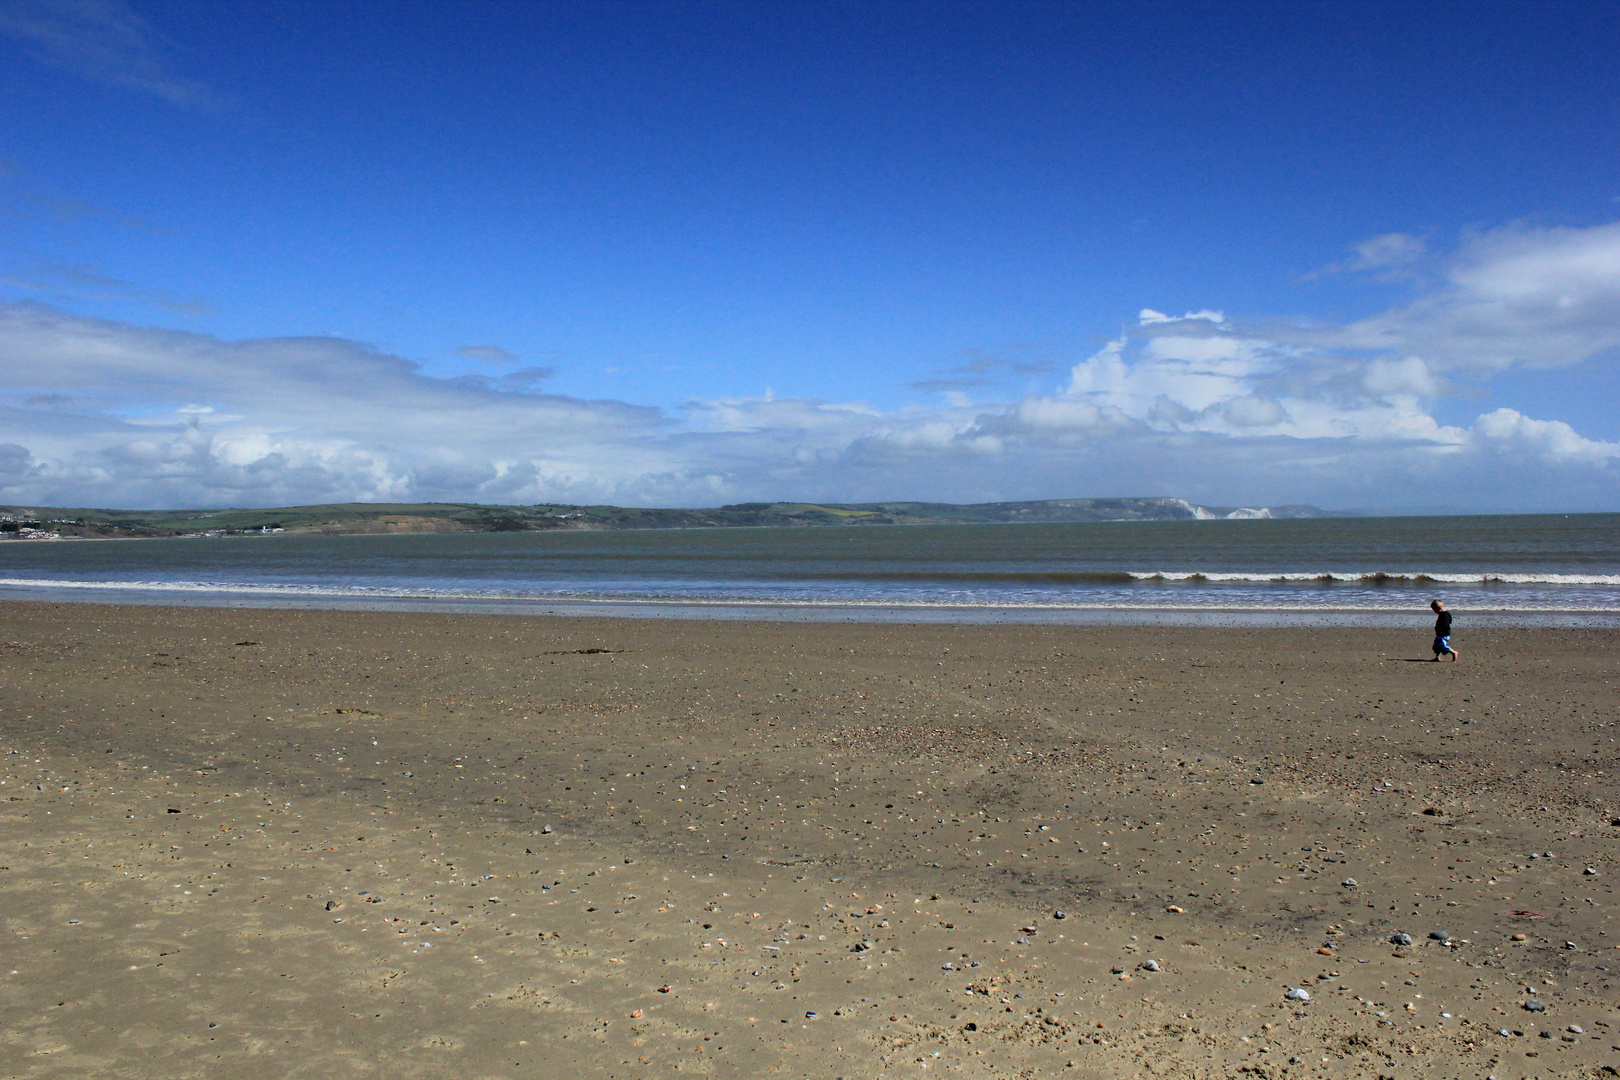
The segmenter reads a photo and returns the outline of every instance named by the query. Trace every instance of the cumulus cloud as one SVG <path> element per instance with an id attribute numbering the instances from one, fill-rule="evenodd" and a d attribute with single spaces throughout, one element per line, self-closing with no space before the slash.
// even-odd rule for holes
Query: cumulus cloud
<path id="1" fill-rule="evenodd" d="M 1620 443 L 1591 440 L 1581 436 L 1569 425 L 1561 421 L 1546 421 L 1529 418 L 1510 408 L 1503 407 L 1479 417 L 1470 431 L 1477 441 L 1494 450 L 1509 452 L 1554 464 L 1572 462 L 1600 464 L 1620 459 Z"/>
<path id="2" fill-rule="evenodd" d="M 1340 326 L 1238 321 L 1212 309 L 1172 316 L 1150 308 L 1108 345 L 1072 365 L 1064 382 L 1000 401 L 973 402 L 960 392 L 899 409 L 779 396 L 719 398 L 667 408 L 541 392 L 545 367 L 440 378 L 401 358 L 344 338 L 294 337 L 237 341 L 74 316 L 42 305 L 0 305 L 0 497 L 15 503 L 136 506 L 269 505 L 325 501 L 459 499 L 689 505 L 781 498 L 851 501 L 904 497 L 965 501 L 1081 495 L 1168 494 L 1219 504 L 1310 502 L 1333 506 L 1437 504 L 1531 508 L 1620 508 L 1620 444 L 1588 438 L 1561 421 L 1501 407 L 1464 426 L 1437 421 L 1434 406 L 1458 378 L 1482 379 L 1506 367 L 1602 360 L 1620 339 L 1620 303 L 1612 303 L 1620 228 L 1503 231 L 1468 238 L 1433 293 L 1370 319 Z M 1009 371 L 1009 361 L 971 355 L 950 374 L 965 379 Z"/>
<path id="3" fill-rule="evenodd" d="M 1135 327 L 1074 368 L 1064 398 L 1085 401 L 1160 431 L 1282 435 L 1294 438 L 1411 439 L 1443 446 L 1469 442 L 1470 432 L 1437 424 L 1427 411 L 1428 400 L 1449 392 L 1451 376 L 1479 379 L 1512 367 L 1548 368 L 1612 355 L 1620 345 L 1620 223 L 1586 229 L 1509 228 L 1470 236 L 1445 269 L 1445 285 L 1413 302 L 1344 326 L 1311 326 L 1234 322 L 1218 311 L 1199 311 L 1176 317 L 1144 308 Z M 1418 241 L 1395 233 L 1363 244 L 1359 260 L 1369 266 L 1409 261 L 1424 251 Z"/>
<path id="4" fill-rule="evenodd" d="M 1264 435 L 1301 439 L 1415 439 L 1456 444 L 1465 438 L 1465 432 L 1440 427 L 1424 410 L 1421 400 L 1436 385 L 1420 358 L 1363 357 L 1337 350 L 1278 340 L 1264 327 L 1244 327 L 1202 312 L 1176 320 L 1149 311 L 1139 326 L 1075 366 L 1062 400 L 1087 403 L 1108 414 L 1152 431 L 1250 437 Z"/>

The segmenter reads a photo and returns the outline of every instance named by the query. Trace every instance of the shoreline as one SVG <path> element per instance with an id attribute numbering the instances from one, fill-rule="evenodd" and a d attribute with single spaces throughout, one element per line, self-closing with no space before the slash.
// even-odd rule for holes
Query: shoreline
<path id="1" fill-rule="evenodd" d="M 337 592 L 311 596 L 254 590 L 116 587 L 97 584 L 86 586 L 21 587 L 0 585 L 0 603 L 57 603 L 172 608 L 236 608 L 247 610 L 403 611 L 425 613 L 723 621 L 845 622 L 993 625 L 1304 628 L 1318 627 L 1402 629 L 1420 627 L 1431 615 L 1416 601 L 1411 609 L 1383 606 L 1164 604 L 1035 604 L 809 601 L 610 597 L 545 599 L 462 596 L 383 596 Z M 1504 607 L 1474 608 L 1452 604 L 1452 609 L 1474 628 L 1620 629 L 1620 610 L 1597 608 Z"/>

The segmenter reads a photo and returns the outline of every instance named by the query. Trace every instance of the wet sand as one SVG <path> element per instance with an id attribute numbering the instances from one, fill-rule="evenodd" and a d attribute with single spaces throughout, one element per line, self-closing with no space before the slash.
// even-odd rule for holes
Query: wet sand
<path id="1" fill-rule="evenodd" d="M 1620 850 L 1619 631 L 1474 630 L 1458 615 L 1459 664 L 1430 664 L 1424 613 L 1408 631 L 847 625 L 7 604 L 0 611 L 0 1077 L 155 1077 L 948 1076 L 981 1077 L 1596 1077 L 1620 1068 L 1620 931 L 1612 922 Z"/>

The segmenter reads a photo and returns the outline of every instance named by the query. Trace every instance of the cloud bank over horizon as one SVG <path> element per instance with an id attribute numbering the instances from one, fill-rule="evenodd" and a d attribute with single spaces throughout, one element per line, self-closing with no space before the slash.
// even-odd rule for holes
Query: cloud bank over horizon
<path id="1" fill-rule="evenodd" d="M 1073 496 L 1170 494 L 1212 504 L 1559 509 L 1620 509 L 1620 443 L 1588 438 L 1560 419 L 1499 407 L 1458 426 L 1437 420 L 1438 404 L 1503 374 L 1613 361 L 1620 346 L 1620 222 L 1581 229 L 1515 226 L 1469 235 L 1445 257 L 1404 233 L 1372 238 L 1322 274 L 1396 275 L 1415 284 L 1410 301 L 1351 323 L 1231 319 L 1214 309 L 1173 316 L 1145 308 L 1131 327 L 1041 391 L 998 400 L 972 363 L 922 385 L 926 402 L 890 409 L 788 396 L 710 398 L 668 407 L 549 394 L 537 389 L 551 368 L 438 378 L 412 361 L 339 336 L 235 340 L 80 316 L 41 304 L 0 304 L 0 500 L 17 504 L 159 507 L 439 500 L 690 505 L 778 499 L 837 501 L 913 498 L 964 502 Z M 464 356 L 502 366 L 517 360 L 496 346 L 471 345 Z"/>

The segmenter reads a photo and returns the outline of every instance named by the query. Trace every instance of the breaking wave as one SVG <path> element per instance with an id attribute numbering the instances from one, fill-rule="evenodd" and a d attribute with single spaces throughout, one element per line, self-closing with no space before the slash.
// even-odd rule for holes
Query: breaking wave
<path id="1" fill-rule="evenodd" d="M 819 573 L 787 572 L 781 578 L 793 581 L 891 582 L 900 586 L 930 583 L 963 585 L 990 584 L 1037 586 L 1127 586 L 1135 583 L 1332 585 L 1383 586 L 1418 585 L 1487 586 L 1620 587 L 1620 574 L 1380 572 L 1161 571 L 904 571 L 871 573 L 831 570 Z M 424 585 L 387 586 L 352 583 L 330 584 L 238 581 L 0 578 L 0 587 L 191 592 L 230 592 L 319 596 L 448 597 L 452 598 L 582 596 L 596 592 L 590 588 L 447 588 Z M 749 582 L 748 591 L 770 588 L 766 582 Z"/>
<path id="2" fill-rule="evenodd" d="M 1620 575 L 1535 573 L 1459 573 L 1408 571 L 1213 571 L 1193 570 L 1171 571 L 993 571 L 921 570 L 866 572 L 835 569 L 812 571 L 792 569 L 780 574 L 786 580 L 839 580 L 869 582 L 1041 585 L 1128 585 L 1137 582 L 1191 584 L 1284 584 L 1427 585 L 1431 584 L 1468 585 L 1620 586 Z"/>
<path id="3" fill-rule="evenodd" d="M 1350 583 L 1362 585 L 1399 584 L 1608 586 L 1620 586 L 1620 574 L 1492 573 L 1392 572 L 1269 572 L 1160 571 L 1131 574 L 1132 579 L 1141 581 L 1265 583 Z"/>
<path id="4" fill-rule="evenodd" d="M 1203 606 L 1233 603 L 1270 607 L 1294 602 L 1350 608 L 1364 602 L 1377 605 L 1380 592 L 1403 605 L 1413 602 L 1402 587 L 1478 588 L 1496 608 L 1530 602 L 1533 606 L 1608 607 L 1616 605 L 1620 574 L 1198 571 L 998 572 L 953 571 L 829 572 L 791 572 L 765 580 L 605 580 L 475 586 L 419 582 L 376 584 L 353 581 L 306 582 L 0 577 L 0 587 L 42 592 L 232 595 L 311 601 L 346 599 L 541 602 L 610 602 L 870 605 L 1071 607 L 1092 605 L 1174 607 L 1183 602 Z"/>

